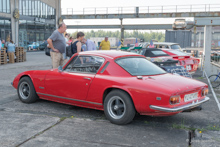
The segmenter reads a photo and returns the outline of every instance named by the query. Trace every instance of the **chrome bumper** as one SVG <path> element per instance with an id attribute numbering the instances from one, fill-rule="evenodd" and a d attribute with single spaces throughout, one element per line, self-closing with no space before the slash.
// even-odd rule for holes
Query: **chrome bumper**
<path id="1" fill-rule="evenodd" d="M 186 105 L 170 108 L 157 106 L 151 105 L 150 106 L 151 109 L 158 110 L 166 112 L 177 112 L 186 110 L 191 109 L 200 105 L 205 102 L 209 101 L 210 98 L 209 97 L 205 97 L 204 99 L 198 101 L 198 100 L 192 102 L 192 103 Z"/>

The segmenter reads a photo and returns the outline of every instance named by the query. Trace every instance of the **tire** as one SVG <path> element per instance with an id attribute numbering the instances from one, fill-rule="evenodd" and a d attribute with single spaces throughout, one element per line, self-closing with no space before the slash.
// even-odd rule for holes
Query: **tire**
<path id="1" fill-rule="evenodd" d="M 208 77 L 211 83 L 213 88 L 217 88 L 220 84 L 220 77 L 217 75 L 212 75 Z"/>
<path id="2" fill-rule="evenodd" d="M 130 97 L 126 92 L 119 90 L 113 90 L 107 95 L 104 101 L 104 112 L 107 118 L 111 123 L 120 125 L 124 125 L 130 123 L 133 119 L 136 113 L 136 111 L 134 107 L 134 105 Z"/>
<path id="3" fill-rule="evenodd" d="M 20 79 L 17 90 L 18 95 L 20 100 L 25 103 L 32 103 L 36 102 L 39 98 L 37 94 L 36 93 L 35 89 L 31 80 L 29 77 L 24 77 Z"/>

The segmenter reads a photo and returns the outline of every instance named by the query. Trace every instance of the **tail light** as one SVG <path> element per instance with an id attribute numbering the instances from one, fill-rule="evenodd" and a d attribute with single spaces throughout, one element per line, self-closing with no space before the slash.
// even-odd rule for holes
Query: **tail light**
<path id="1" fill-rule="evenodd" d="M 170 104 L 173 105 L 180 103 L 180 99 L 181 99 L 179 95 L 174 96 L 170 97 Z"/>
<path id="2" fill-rule="evenodd" d="M 195 64 L 198 64 L 198 60 L 193 60 L 194 65 Z"/>
<path id="3" fill-rule="evenodd" d="M 206 88 L 202 90 L 201 95 L 202 97 L 207 95 L 209 90 L 207 89 L 209 88 Z"/>

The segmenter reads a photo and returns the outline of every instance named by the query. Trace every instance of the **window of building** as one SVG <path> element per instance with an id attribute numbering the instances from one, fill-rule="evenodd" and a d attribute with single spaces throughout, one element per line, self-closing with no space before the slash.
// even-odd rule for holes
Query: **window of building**
<path id="1" fill-rule="evenodd" d="M 2 7 L 3 5 L 3 11 L 2 12 L 6 13 L 7 11 L 7 2 L 6 4 L 7 0 L 3 0 Z"/>
<path id="2" fill-rule="evenodd" d="M 33 0 L 31 1 L 32 5 L 32 16 L 36 17 L 34 16 L 36 16 L 35 13 L 36 9 L 35 4 L 35 0 Z"/>
<path id="3" fill-rule="evenodd" d="M 1 18 L 0 23 L 0 30 L 1 28 L 0 34 L 0 38 L 6 40 L 11 38 L 11 21 L 8 19 Z"/>
<path id="4" fill-rule="evenodd" d="M 7 13 L 10 13 L 10 0 L 7 0 L 7 7 L 6 5 L 7 11 L 6 9 Z"/>
<path id="5" fill-rule="evenodd" d="M 19 7 L 20 15 L 24 15 L 36 17 L 43 18 L 51 19 L 55 19 L 55 9 L 45 3 L 44 3 L 39 0 L 19 0 Z M 3 1 L 8 1 L 10 3 L 9 1 L 11 0 L 0 0 L 0 2 Z M 0 5 L 0 13 L 1 11 L 1 3 Z"/>
<path id="6" fill-rule="evenodd" d="M 31 6 L 32 1 L 30 0 L 29 0 L 28 5 L 28 15 L 31 16 L 32 16 L 32 4 Z"/>

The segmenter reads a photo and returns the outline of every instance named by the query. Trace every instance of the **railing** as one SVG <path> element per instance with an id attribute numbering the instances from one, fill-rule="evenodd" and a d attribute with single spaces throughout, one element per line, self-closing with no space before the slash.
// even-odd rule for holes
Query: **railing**
<path id="1" fill-rule="evenodd" d="M 156 6 L 152 6 L 134 7 L 106 7 L 88 8 L 82 8 L 84 9 L 79 11 L 79 10 L 72 8 L 63 8 L 62 11 L 62 15 L 86 15 L 91 14 L 89 15 L 104 14 L 130 14 L 138 12 L 139 13 L 172 13 L 191 12 L 211 12 L 220 11 L 220 4 L 197 4 L 195 5 L 174 5 Z"/>

